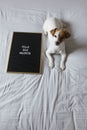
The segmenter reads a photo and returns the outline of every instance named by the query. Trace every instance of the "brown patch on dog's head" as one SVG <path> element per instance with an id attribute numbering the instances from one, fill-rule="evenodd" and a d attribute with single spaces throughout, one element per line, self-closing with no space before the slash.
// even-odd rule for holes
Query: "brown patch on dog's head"
<path id="1" fill-rule="evenodd" d="M 66 39 L 70 37 L 70 33 L 65 29 L 61 29 L 59 35 L 59 41 L 61 42 Z"/>
<path id="2" fill-rule="evenodd" d="M 54 30 L 53 28 L 50 32 L 54 37 L 55 32 L 59 29 L 56 28 Z"/>

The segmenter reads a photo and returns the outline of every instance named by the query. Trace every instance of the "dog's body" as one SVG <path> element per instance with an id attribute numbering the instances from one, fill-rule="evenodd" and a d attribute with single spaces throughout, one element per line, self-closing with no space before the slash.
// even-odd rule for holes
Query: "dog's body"
<path id="1" fill-rule="evenodd" d="M 64 40 L 69 37 L 70 37 L 70 35 L 64 27 L 64 25 L 59 19 L 53 18 L 49 18 L 44 22 L 43 29 L 46 36 L 47 34 L 50 43 L 49 47 L 46 51 L 46 55 L 49 61 L 49 65 L 52 69 L 54 65 L 53 59 L 51 54 L 56 54 L 54 53 L 59 54 L 61 55 L 61 57 L 60 67 L 63 71 L 65 68 L 65 61 L 66 57 L 65 44 Z"/>

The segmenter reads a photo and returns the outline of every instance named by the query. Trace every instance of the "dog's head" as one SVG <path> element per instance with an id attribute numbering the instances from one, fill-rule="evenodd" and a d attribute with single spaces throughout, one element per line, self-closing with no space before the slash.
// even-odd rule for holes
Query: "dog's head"
<path id="1" fill-rule="evenodd" d="M 50 31 L 52 38 L 53 42 L 57 45 L 58 45 L 64 41 L 66 39 L 70 37 L 70 33 L 65 29 L 59 29 L 59 30 L 56 28 Z"/>

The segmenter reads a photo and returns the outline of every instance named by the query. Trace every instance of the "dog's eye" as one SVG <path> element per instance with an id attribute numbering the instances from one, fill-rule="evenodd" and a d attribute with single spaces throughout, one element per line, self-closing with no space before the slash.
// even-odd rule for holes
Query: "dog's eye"
<path id="1" fill-rule="evenodd" d="M 57 37 L 55 34 L 54 37 Z"/>

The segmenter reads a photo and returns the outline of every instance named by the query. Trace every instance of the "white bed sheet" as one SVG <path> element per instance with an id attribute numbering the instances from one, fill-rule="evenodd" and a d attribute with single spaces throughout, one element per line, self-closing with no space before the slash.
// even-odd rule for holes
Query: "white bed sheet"
<path id="1" fill-rule="evenodd" d="M 28 10 L 6 9 L 0 9 L 0 67 L 0 130 L 87 130 L 87 34 L 86 29 L 87 31 L 87 25 L 86 23 L 87 19 L 87 15 L 86 17 L 87 11 L 78 9 L 76 10 L 60 10 L 57 12 L 51 12 L 32 10 Z M 10 35 L 12 31 L 17 31 L 38 32 L 42 32 L 42 27 L 44 20 L 49 16 L 55 16 L 62 19 L 67 25 L 72 35 L 70 39 L 66 41 L 66 48 L 68 56 L 67 59 L 66 68 L 64 72 L 59 69 L 59 64 L 60 56 L 54 56 L 55 60 L 55 66 L 52 70 L 48 67 L 48 63 L 47 59 L 45 55 L 45 50 L 47 46 L 47 42 L 43 34 L 43 40 L 42 45 L 43 43 L 42 51 L 43 71 L 41 75 L 21 74 L 7 74 L 5 71 L 6 62 L 8 50 L 9 45 Z"/>

